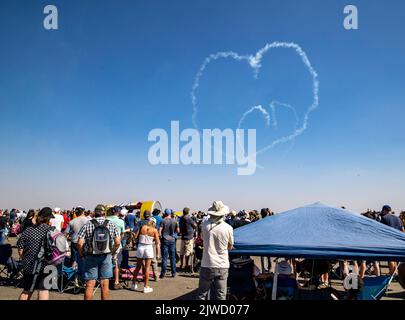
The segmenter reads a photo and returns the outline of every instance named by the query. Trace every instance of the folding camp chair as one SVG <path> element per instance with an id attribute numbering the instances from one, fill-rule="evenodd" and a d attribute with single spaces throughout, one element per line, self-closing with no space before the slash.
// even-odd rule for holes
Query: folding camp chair
<path id="1" fill-rule="evenodd" d="M 63 265 L 62 266 L 58 280 L 58 292 L 63 293 L 71 288 L 74 294 L 79 294 L 80 292 L 84 287 L 84 286 L 79 277 L 77 273 L 77 269 L 71 266 L 67 266 Z"/>
<path id="2" fill-rule="evenodd" d="M 123 283 L 125 287 L 130 288 L 131 284 L 134 279 L 133 274 L 135 270 L 136 266 L 134 265 L 130 265 L 126 268 L 120 268 L 120 278 Z M 142 281 L 144 280 L 143 269 L 142 267 L 137 276 L 137 281 Z M 150 279 L 154 279 L 153 271 L 151 270 L 150 269 L 149 277 Z"/>
<path id="3" fill-rule="evenodd" d="M 358 300 L 380 300 L 385 294 L 388 288 L 392 281 L 393 276 L 380 276 L 376 277 L 365 277 L 363 280 L 363 287 L 360 291 L 358 295 Z"/>
<path id="4" fill-rule="evenodd" d="M 12 255 L 12 248 L 10 244 L 3 244 L 5 245 L 0 245 L 0 276 L 3 281 L 3 279 L 7 279 L 9 278 L 8 265 L 8 261 L 9 259 Z"/>
<path id="5" fill-rule="evenodd" d="M 0 282 L 3 284 L 14 284 L 12 285 L 17 286 L 20 284 L 22 277 L 21 271 L 22 267 L 20 262 L 15 260 L 12 256 L 12 248 L 11 244 L 0 245 Z"/>

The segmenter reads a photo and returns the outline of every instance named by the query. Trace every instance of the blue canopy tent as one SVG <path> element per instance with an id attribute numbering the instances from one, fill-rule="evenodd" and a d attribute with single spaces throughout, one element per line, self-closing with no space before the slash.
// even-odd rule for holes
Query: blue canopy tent
<path id="1" fill-rule="evenodd" d="M 257 256 L 286 257 L 321 259 L 345 259 L 352 260 L 363 259 L 389 261 L 405 261 L 405 234 L 383 224 L 350 211 L 325 205 L 320 202 L 310 205 L 287 211 L 261 220 L 242 227 L 235 230 L 235 249 L 230 254 Z"/>

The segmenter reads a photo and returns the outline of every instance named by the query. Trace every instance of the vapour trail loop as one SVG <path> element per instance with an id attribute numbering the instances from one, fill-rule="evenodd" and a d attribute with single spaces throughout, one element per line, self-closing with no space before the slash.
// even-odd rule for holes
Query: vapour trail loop
<path id="1" fill-rule="evenodd" d="M 280 101 L 272 101 L 269 105 L 271 112 L 271 117 L 269 112 L 260 105 L 251 108 L 245 112 L 239 121 L 238 125 L 238 129 L 240 129 L 242 124 L 245 119 L 247 115 L 257 110 L 261 112 L 264 116 L 266 123 L 267 128 L 270 126 L 270 121 L 274 129 L 278 130 L 278 123 L 277 119 L 276 110 L 277 106 L 283 107 L 288 109 L 292 111 L 294 115 L 295 119 L 295 123 L 294 130 L 296 130 L 299 124 L 299 118 L 296 109 L 292 105 L 279 102 Z M 241 142 L 239 136 L 237 136 L 237 142 L 243 153 L 245 155 L 244 147 Z"/>
<path id="2" fill-rule="evenodd" d="M 266 124 L 267 128 L 270 124 L 271 118 L 269 113 L 268 113 L 266 109 L 265 109 L 260 105 L 256 105 L 258 106 L 254 106 L 244 113 L 239 121 L 238 128 L 239 129 L 242 123 L 248 115 L 256 110 L 258 110 L 264 117 Z"/>
<path id="3" fill-rule="evenodd" d="M 258 78 L 261 67 L 261 64 L 264 54 L 273 49 L 281 48 L 294 50 L 306 67 L 312 78 L 312 86 L 313 100 L 303 117 L 302 126 L 298 125 L 292 133 L 288 135 L 275 140 L 265 147 L 257 152 L 256 154 L 261 154 L 265 152 L 279 144 L 285 143 L 293 140 L 300 135 L 307 129 L 308 125 L 309 114 L 319 106 L 319 82 L 318 75 L 308 58 L 306 53 L 298 44 L 290 42 L 272 42 L 274 43 L 267 44 L 254 55 L 240 55 L 232 51 L 226 52 L 217 52 L 219 53 L 209 55 L 204 61 L 195 77 L 191 92 L 191 98 L 193 110 L 192 121 L 195 128 L 198 129 L 197 119 L 198 109 L 198 103 L 196 93 L 200 84 L 200 79 L 203 75 L 205 70 L 210 63 L 219 59 L 226 59 L 230 58 L 239 62 L 246 61 L 253 70 L 254 72 L 254 78 Z M 273 125 L 277 126 L 277 121 L 275 117 L 273 117 Z M 242 115 L 242 118 L 238 121 L 241 123 L 246 115 Z M 275 107 L 270 105 L 272 112 Z M 291 105 L 292 110 L 296 111 Z"/>

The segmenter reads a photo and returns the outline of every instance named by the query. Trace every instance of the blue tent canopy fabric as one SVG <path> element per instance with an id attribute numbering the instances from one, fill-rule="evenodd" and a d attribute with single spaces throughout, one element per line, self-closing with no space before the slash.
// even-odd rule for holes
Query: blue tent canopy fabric
<path id="1" fill-rule="evenodd" d="M 235 230 L 235 249 L 230 253 L 240 255 L 305 258 L 320 259 L 378 260 L 395 261 L 405 261 L 405 233 L 351 211 L 326 205 L 320 202 L 310 205 L 287 211 L 244 226 Z"/>

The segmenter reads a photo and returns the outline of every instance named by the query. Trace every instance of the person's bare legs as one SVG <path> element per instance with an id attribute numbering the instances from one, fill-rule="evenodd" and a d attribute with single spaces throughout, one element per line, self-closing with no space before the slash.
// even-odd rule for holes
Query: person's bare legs
<path id="1" fill-rule="evenodd" d="M 100 279 L 101 291 L 101 300 L 109 300 L 109 279 L 102 279 L 101 281 Z"/>
<path id="2" fill-rule="evenodd" d="M 143 262 L 141 258 L 137 258 L 137 264 L 135 269 L 133 273 L 133 284 L 136 284 L 138 275 L 140 270 L 143 266 L 143 265 L 142 261 Z"/>
<path id="3" fill-rule="evenodd" d="M 185 257 L 185 268 L 189 268 L 190 267 L 189 263 L 190 257 L 190 255 L 189 255 Z"/>
<path id="4" fill-rule="evenodd" d="M 49 300 L 49 291 L 47 290 L 39 290 L 38 293 L 38 300 Z"/>
<path id="5" fill-rule="evenodd" d="M 92 300 L 93 298 L 93 293 L 96 281 L 97 280 L 88 280 L 87 282 L 86 280 L 86 285 L 84 297 L 84 300 Z"/>
<path id="6" fill-rule="evenodd" d="M 394 275 L 395 271 L 396 273 L 397 266 L 397 262 L 391 261 L 389 261 L 388 264 L 389 269 L 389 273 L 391 276 Z"/>
<path id="7" fill-rule="evenodd" d="M 343 278 L 344 278 L 348 275 L 349 271 L 348 265 L 349 267 L 349 262 L 346 260 L 344 260 L 339 262 L 339 266 L 341 271 L 342 276 L 343 274 Z"/>
<path id="8" fill-rule="evenodd" d="M 184 255 L 180 255 L 180 268 L 181 270 L 184 266 Z"/>
<path id="9" fill-rule="evenodd" d="M 358 276 L 359 272 L 359 267 L 357 261 L 353 261 L 355 275 L 356 273 Z"/>
<path id="10" fill-rule="evenodd" d="M 359 272 L 359 276 L 362 280 L 364 278 L 367 266 L 366 268 L 366 261 L 362 261 L 360 265 Z"/>
<path id="11" fill-rule="evenodd" d="M 148 257 L 145 261 L 145 268 L 144 281 L 144 285 L 146 289 L 148 286 L 149 279 L 149 275 L 151 263 L 151 259 L 149 258 Z"/>
<path id="12" fill-rule="evenodd" d="M 321 277 L 321 282 L 326 285 L 328 285 L 329 273 L 324 273 L 326 274 L 322 274 Z"/>
<path id="13" fill-rule="evenodd" d="M 23 301 L 30 300 L 32 296 L 33 292 L 30 292 L 24 291 L 20 294 L 19 299 L 19 300 Z"/>
<path id="14" fill-rule="evenodd" d="M 380 270 L 379 263 L 380 262 L 377 261 L 373 262 L 374 270 L 373 269 L 373 274 L 376 276 L 380 276 Z"/>
<path id="15" fill-rule="evenodd" d="M 117 284 L 119 284 L 119 272 L 118 261 L 116 261 L 116 266 L 114 268 L 114 282 L 115 286 Z"/>

